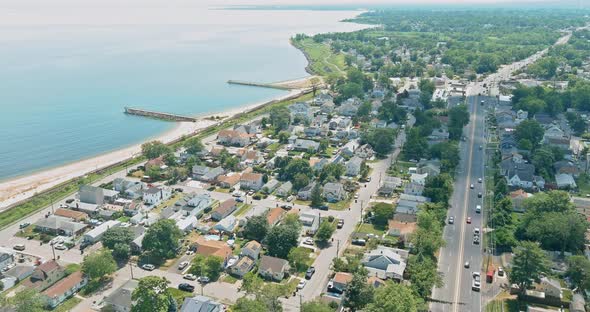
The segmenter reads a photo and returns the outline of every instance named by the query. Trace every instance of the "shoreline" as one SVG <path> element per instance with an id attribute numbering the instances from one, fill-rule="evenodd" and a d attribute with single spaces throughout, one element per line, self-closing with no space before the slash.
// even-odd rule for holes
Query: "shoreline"
<path id="1" fill-rule="evenodd" d="M 6 210 L 19 203 L 41 192 L 46 191 L 58 185 L 73 179 L 136 157 L 141 153 L 141 145 L 149 141 L 158 140 L 164 143 L 170 143 L 178 140 L 184 136 L 191 136 L 215 124 L 222 123 L 226 120 L 239 115 L 294 96 L 303 94 L 306 89 L 296 89 L 266 100 L 229 109 L 219 112 L 194 115 L 198 118 L 198 122 L 176 122 L 172 129 L 134 144 L 94 156 L 34 172 L 0 181 L 0 212 Z M 307 80 L 314 76 L 292 80 L 295 81 Z M 211 117 L 222 117 L 212 121 Z"/>

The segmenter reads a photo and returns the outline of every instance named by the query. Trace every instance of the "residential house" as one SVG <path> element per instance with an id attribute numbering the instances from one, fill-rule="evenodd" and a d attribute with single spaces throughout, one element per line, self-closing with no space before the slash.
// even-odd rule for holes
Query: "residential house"
<path id="1" fill-rule="evenodd" d="M 542 277 L 540 282 L 539 287 L 545 294 L 546 297 L 549 297 L 561 299 L 563 298 L 563 292 L 560 284 L 558 280 L 551 278 L 546 277 Z"/>
<path id="2" fill-rule="evenodd" d="M 428 144 L 432 145 L 435 144 L 439 143 L 446 142 L 449 140 L 449 133 L 446 129 L 442 128 L 438 128 L 440 129 L 434 129 L 427 137 Z"/>
<path id="3" fill-rule="evenodd" d="M 35 266 L 31 265 L 17 265 L 2 273 L 6 276 L 13 277 L 17 283 L 23 281 L 30 276 L 31 276 L 35 269 Z"/>
<path id="4" fill-rule="evenodd" d="M 43 292 L 42 294 L 47 297 L 48 305 L 49 307 L 54 308 L 70 297 L 77 293 L 80 289 L 86 285 L 88 281 L 87 277 L 83 275 L 82 271 L 78 271 L 71 274 L 54 284 Z"/>
<path id="5" fill-rule="evenodd" d="M 410 176 L 410 182 L 413 183 L 421 185 L 425 185 L 427 177 L 428 177 L 428 173 L 412 173 Z"/>
<path id="6" fill-rule="evenodd" d="M 562 160 L 563 161 L 558 161 L 553 164 L 554 169 L 557 174 L 570 174 L 575 177 L 577 177 L 580 173 L 580 168 L 570 161 Z"/>
<path id="7" fill-rule="evenodd" d="M 274 179 L 271 179 L 266 183 L 262 186 L 262 191 L 267 194 L 269 194 L 279 187 L 280 183 L 279 181 L 273 178 Z"/>
<path id="8" fill-rule="evenodd" d="M 351 117 L 355 116 L 358 110 L 358 106 L 352 103 L 352 102 L 347 101 L 343 103 L 336 109 L 339 114 L 343 116 Z"/>
<path id="9" fill-rule="evenodd" d="M 237 202 L 233 199 L 228 199 L 220 204 L 212 213 L 211 218 L 216 221 L 219 221 L 223 219 L 232 213 L 237 209 Z"/>
<path id="10" fill-rule="evenodd" d="M 163 156 L 161 156 L 156 158 L 148 160 L 145 165 L 146 170 L 150 169 L 151 168 L 166 169 L 167 167 L 163 159 Z"/>
<path id="11" fill-rule="evenodd" d="M 82 185 L 79 189 L 79 198 L 80 202 L 91 204 L 100 205 L 105 202 L 104 197 L 104 189 L 98 187 L 87 185 Z"/>
<path id="12" fill-rule="evenodd" d="M 336 272 L 333 278 L 329 281 L 328 286 L 328 292 L 333 293 L 341 294 L 345 291 L 348 284 L 352 281 L 353 277 L 351 273 L 343 272 Z"/>
<path id="13" fill-rule="evenodd" d="M 292 190 L 292 183 L 289 181 L 288 181 L 284 183 L 276 190 L 275 194 L 280 197 L 287 197 L 291 194 Z"/>
<path id="14" fill-rule="evenodd" d="M 518 163 L 511 159 L 501 161 L 501 171 L 502 175 L 506 177 L 508 185 L 514 187 L 519 187 L 529 189 L 533 187 L 535 181 L 534 178 L 534 173 L 535 169 L 534 165 L 525 163 Z"/>
<path id="15" fill-rule="evenodd" d="M 205 257 L 214 256 L 220 257 L 223 261 L 224 267 L 231 255 L 232 255 L 232 249 L 228 246 L 226 242 L 222 241 L 212 240 L 208 240 L 200 236 L 195 243 L 196 247 L 196 253 Z"/>
<path id="16" fill-rule="evenodd" d="M 368 144 L 364 144 L 355 150 L 355 156 L 359 157 L 366 160 L 369 159 L 371 159 L 374 155 L 374 151 L 372 147 Z"/>
<path id="17" fill-rule="evenodd" d="M 247 273 L 251 271 L 254 268 L 255 264 L 255 260 L 249 257 L 241 257 L 237 263 L 230 267 L 230 273 L 237 276 L 241 278 Z"/>
<path id="18" fill-rule="evenodd" d="M 70 209 L 59 208 L 55 210 L 54 215 L 57 216 L 68 218 L 76 222 L 80 222 L 88 219 L 88 215 L 86 213 L 79 211 L 70 210 Z"/>
<path id="19" fill-rule="evenodd" d="M 241 174 L 235 173 L 230 173 L 232 174 L 222 175 L 217 178 L 218 185 L 223 188 L 231 188 L 236 187 L 239 183 L 241 179 Z"/>
<path id="20" fill-rule="evenodd" d="M 262 249 L 262 247 L 260 243 L 254 240 L 252 240 L 245 244 L 242 248 L 240 254 L 243 257 L 249 257 L 255 260 L 257 260 L 259 256 Z"/>
<path id="21" fill-rule="evenodd" d="M 116 290 L 114 291 L 104 299 L 105 306 L 112 308 L 116 312 L 130 312 L 132 305 L 132 294 L 135 289 L 138 285 L 138 280 L 130 279 L 124 284 Z"/>
<path id="22" fill-rule="evenodd" d="M 322 195 L 327 201 L 332 203 L 340 201 L 346 199 L 346 192 L 344 189 L 343 185 L 340 183 L 333 183 L 329 182 L 331 183 L 326 183 L 323 187 Z"/>
<path id="23" fill-rule="evenodd" d="M 577 293 L 573 295 L 569 308 L 569 312 L 586 312 L 585 307 L 585 302 L 584 298 L 581 294 Z"/>
<path id="24" fill-rule="evenodd" d="M 315 235 L 319 227 L 320 223 L 320 216 L 315 213 L 311 212 L 309 213 L 302 213 L 299 215 L 299 219 L 302 225 L 304 233 L 306 233 L 310 235 Z"/>
<path id="25" fill-rule="evenodd" d="M 84 234 L 83 239 L 84 242 L 91 244 L 93 244 L 99 241 L 107 230 L 113 227 L 117 227 L 121 226 L 121 222 L 116 220 L 110 220 L 103 223 L 95 228 Z"/>
<path id="26" fill-rule="evenodd" d="M 72 219 L 60 216 L 55 215 L 51 215 L 47 217 L 42 217 L 34 223 L 36 232 L 37 231 L 55 234 L 69 236 L 73 236 L 81 234 L 83 230 L 87 228 L 87 224 L 72 221 Z"/>
<path id="27" fill-rule="evenodd" d="M 410 182 L 404 186 L 404 193 L 406 194 L 418 196 L 421 196 L 424 190 L 424 184 L 420 184 L 416 182 Z"/>
<path id="28" fill-rule="evenodd" d="M 195 226 L 198 222 L 198 219 L 194 216 L 189 216 L 187 217 L 183 217 L 177 220 L 176 223 L 177 228 L 181 230 L 182 232 L 187 233 L 191 231 Z"/>
<path id="29" fill-rule="evenodd" d="M 379 194 L 383 196 L 391 196 L 396 189 L 402 186 L 403 183 L 401 178 L 388 176 L 385 176 L 382 181 L 382 183 L 378 191 Z"/>
<path id="30" fill-rule="evenodd" d="M 242 189 L 251 190 L 257 191 L 261 189 L 264 184 L 263 179 L 263 175 L 259 173 L 243 173 L 241 176 L 240 182 L 240 186 Z"/>
<path id="31" fill-rule="evenodd" d="M 36 267 L 28 280 L 24 282 L 24 286 L 28 288 L 32 288 L 38 291 L 42 291 L 46 289 L 61 279 L 66 275 L 65 269 L 54 260 L 50 260 L 43 263 Z"/>
<path id="32" fill-rule="evenodd" d="M 268 212 L 267 217 L 267 221 L 270 227 L 274 226 L 278 224 L 282 218 L 285 211 L 281 208 L 279 207 L 275 207 L 277 208 L 273 208 Z"/>
<path id="33" fill-rule="evenodd" d="M 406 264 L 401 255 L 397 253 L 391 248 L 383 246 L 378 246 L 377 249 L 371 251 L 365 254 L 362 261 L 363 266 L 369 271 L 369 275 L 373 275 L 385 280 L 389 278 L 400 281 L 403 280 L 403 276 L 406 266 Z"/>
<path id="34" fill-rule="evenodd" d="M 297 198 L 301 200 L 310 200 L 311 198 L 311 193 L 316 184 L 316 182 L 314 181 L 309 184 L 301 189 L 299 191 L 297 194 Z"/>
<path id="35" fill-rule="evenodd" d="M 180 312 L 221 312 L 225 310 L 224 306 L 220 303 L 213 300 L 212 298 L 200 295 L 190 298 L 185 298 L 183 303 L 180 309 Z"/>
<path id="36" fill-rule="evenodd" d="M 311 126 L 305 128 L 304 131 L 305 136 L 309 138 L 313 138 L 321 135 L 322 131 L 322 128 L 317 126 Z"/>
<path id="37" fill-rule="evenodd" d="M 172 196 L 172 192 L 171 188 L 164 186 L 160 186 L 162 187 L 152 187 L 148 189 L 144 192 L 143 198 L 145 203 L 149 205 L 153 205 L 155 206 L 168 199 Z"/>
<path id="38" fill-rule="evenodd" d="M 240 159 L 243 164 L 248 165 L 256 165 L 264 163 L 264 159 L 263 154 L 256 150 L 248 150 L 242 149 L 238 151 L 238 156 L 242 157 Z"/>
<path id="39" fill-rule="evenodd" d="M 213 198 L 207 192 L 202 194 L 191 194 L 175 203 L 175 207 L 178 207 L 188 215 L 193 216 L 200 217 L 206 210 L 211 208 L 214 202 Z"/>
<path id="40" fill-rule="evenodd" d="M 116 178 L 113 182 L 113 186 L 114 190 L 120 193 L 123 197 L 131 199 L 137 199 L 141 197 L 145 188 L 146 187 L 144 183 L 137 181 L 133 181 L 127 180 L 123 178 Z"/>
<path id="41" fill-rule="evenodd" d="M 561 128 L 556 125 L 552 125 L 547 129 L 545 131 L 543 137 L 543 141 L 546 145 L 550 143 L 550 139 L 554 139 L 567 138 L 565 133 Z"/>
<path id="42" fill-rule="evenodd" d="M 576 183 L 572 175 L 570 174 L 561 173 L 555 175 L 556 184 L 559 189 L 573 189 L 577 187 Z"/>
<path id="43" fill-rule="evenodd" d="M 293 150 L 300 151 L 309 152 L 307 151 L 316 152 L 319 150 L 320 145 L 318 142 L 310 140 L 302 139 L 296 139 L 293 144 L 292 147 Z"/>
<path id="44" fill-rule="evenodd" d="M 259 266 L 258 273 L 260 275 L 264 278 L 271 279 L 277 281 L 281 281 L 288 272 L 290 268 L 288 261 L 283 259 L 278 258 L 264 255 L 261 259 Z"/>
<path id="45" fill-rule="evenodd" d="M 362 166 L 364 160 L 360 157 L 354 156 L 346 163 L 346 173 L 344 173 L 348 176 L 355 176 L 359 175 L 361 170 Z"/>
<path id="46" fill-rule="evenodd" d="M 15 258 L 15 253 L 14 251 L 7 248 L 0 247 L 0 272 L 3 272 L 5 268 L 6 268 L 14 264 Z"/>
<path id="47" fill-rule="evenodd" d="M 233 130 L 251 135 L 254 135 L 261 132 L 261 125 L 259 120 L 255 120 L 257 121 L 252 121 L 251 123 L 243 125 L 242 124 L 234 126 Z"/>
<path id="48" fill-rule="evenodd" d="M 247 146 L 250 142 L 251 135 L 241 132 L 234 130 L 230 130 L 224 129 L 226 130 L 222 130 L 218 133 L 217 140 L 218 143 L 223 145 L 236 146 L 242 147 Z"/>
<path id="49" fill-rule="evenodd" d="M 325 114 L 329 114 L 333 113 L 336 107 L 333 101 L 325 101 L 320 107 L 320 111 Z"/>
<path id="50" fill-rule="evenodd" d="M 514 191 L 509 194 L 512 203 L 513 209 L 516 212 L 525 212 L 525 210 L 523 204 L 524 200 L 532 196 L 532 194 L 528 193 L 521 189 L 517 189 L 519 190 Z"/>
<path id="51" fill-rule="evenodd" d="M 293 120 L 310 121 L 313 116 L 311 109 L 308 104 L 302 102 L 298 102 L 288 106 L 291 115 L 291 119 Z"/>
<path id="52" fill-rule="evenodd" d="M 212 168 L 210 167 L 199 165 L 195 165 L 192 169 L 192 175 L 193 179 L 206 182 L 210 182 L 215 181 L 216 178 L 224 173 L 224 172 L 223 168 L 219 167 Z"/>
<path id="53" fill-rule="evenodd" d="M 213 228 L 215 230 L 222 232 L 230 233 L 233 232 L 237 225 L 237 220 L 235 216 L 231 215 L 229 215 L 217 223 Z"/>
<path id="54" fill-rule="evenodd" d="M 440 166 L 436 166 L 435 164 L 431 163 L 427 163 L 422 166 L 419 166 L 417 169 L 417 173 L 420 174 L 427 174 L 427 176 L 435 176 L 439 175 L 441 171 Z"/>

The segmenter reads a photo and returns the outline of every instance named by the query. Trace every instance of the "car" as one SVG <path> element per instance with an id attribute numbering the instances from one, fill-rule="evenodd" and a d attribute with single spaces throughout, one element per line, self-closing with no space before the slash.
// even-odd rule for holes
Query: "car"
<path id="1" fill-rule="evenodd" d="M 23 244 L 15 244 L 13 247 L 14 250 L 21 251 L 25 250 L 25 245 Z"/>
<path id="2" fill-rule="evenodd" d="M 340 229 L 342 228 L 344 224 L 344 220 L 343 219 L 339 219 L 337 224 L 337 228 Z"/>
<path id="3" fill-rule="evenodd" d="M 329 210 L 329 207 L 327 205 L 321 205 L 317 208 L 321 210 L 327 210 L 325 211 Z"/>
<path id="4" fill-rule="evenodd" d="M 189 280 L 195 280 L 198 278 L 193 274 L 186 274 L 182 276 L 184 277 L 182 278 Z"/>
<path id="5" fill-rule="evenodd" d="M 286 200 L 286 201 L 290 202 L 293 201 L 294 197 L 291 195 L 287 197 Z"/>
<path id="6" fill-rule="evenodd" d="M 464 264 L 465 269 L 466 268 L 469 268 L 470 266 L 469 260 L 468 262 L 467 260 Z"/>
<path id="7" fill-rule="evenodd" d="M 309 245 L 313 246 L 314 245 L 314 241 L 313 238 L 310 237 L 306 238 L 303 242 L 303 244 Z"/>
<path id="8" fill-rule="evenodd" d="M 482 178 L 478 178 L 478 183 L 482 183 Z"/>
<path id="9" fill-rule="evenodd" d="M 483 149 L 482 145 L 479 145 L 479 150 L 482 150 Z"/>
<path id="10" fill-rule="evenodd" d="M 358 199 L 359 198 L 359 194 L 357 192 L 354 196 L 354 199 Z"/>
<path id="11" fill-rule="evenodd" d="M 240 197 L 238 197 L 234 200 L 239 203 L 243 203 L 244 201 L 245 200 Z"/>
<path id="12" fill-rule="evenodd" d="M 178 266 L 178 270 L 182 270 L 186 268 L 189 264 L 189 262 L 188 261 L 185 261 L 181 262 Z"/>
<path id="13" fill-rule="evenodd" d="M 479 245 L 480 241 L 480 237 L 478 236 L 474 236 L 473 240 L 473 244 L 478 245 Z"/>
<path id="14" fill-rule="evenodd" d="M 252 190 L 251 190 L 247 192 L 247 195 L 251 196 L 254 195 L 255 192 Z"/>
<path id="15" fill-rule="evenodd" d="M 471 220 L 472 222 L 471 217 L 467 217 L 466 222 L 467 224 L 471 224 Z"/>
<path id="16" fill-rule="evenodd" d="M 21 229 L 28 227 L 30 224 L 30 222 L 23 222 L 25 223 L 21 223 L 19 226 L 20 230 Z"/>
<path id="17" fill-rule="evenodd" d="M 480 192 L 478 192 L 478 198 L 482 198 L 482 193 Z"/>
<path id="18" fill-rule="evenodd" d="M 448 224 L 454 224 L 454 216 L 450 216 L 448 220 Z"/>
<path id="19" fill-rule="evenodd" d="M 470 189 L 474 189 L 474 185 L 472 183 L 470 186 Z"/>
<path id="20" fill-rule="evenodd" d="M 311 278 L 315 272 L 315 267 L 311 266 L 311 268 L 310 266 L 306 272 L 305 276 L 305 280 L 306 278 L 307 280 L 311 279 Z"/>
<path id="21" fill-rule="evenodd" d="M 361 238 L 362 239 L 353 239 L 351 243 L 354 245 L 363 246 L 367 245 L 366 244 L 366 240 Z"/>
<path id="22" fill-rule="evenodd" d="M 477 213 L 481 213 L 481 205 L 476 205 L 475 212 Z"/>
<path id="23" fill-rule="evenodd" d="M 306 284 L 306 280 L 299 280 L 301 281 L 297 284 L 296 288 L 298 289 L 302 289 L 304 288 Z"/>
<path id="24" fill-rule="evenodd" d="M 156 267 L 152 264 L 144 264 L 140 267 L 143 269 L 149 271 L 153 271 L 155 268 Z"/>
<path id="25" fill-rule="evenodd" d="M 498 276 L 504 276 L 505 274 L 505 273 L 502 267 L 498 267 Z"/>
<path id="26" fill-rule="evenodd" d="M 186 251 L 185 254 L 187 255 L 191 255 L 195 253 L 195 251 L 194 250 L 190 250 L 190 249 Z"/>
<path id="27" fill-rule="evenodd" d="M 184 291 L 189 292 L 193 292 L 195 288 L 193 285 L 186 283 L 182 283 L 178 285 L 178 289 Z"/>
<path id="28" fill-rule="evenodd" d="M 69 208 L 69 206 L 65 204 L 61 204 L 60 203 L 59 208 L 64 208 L 65 209 Z"/>
<path id="29" fill-rule="evenodd" d="M 68 199 L 64 202 L 68 204 L 69 204 L 75 201 L 75 199 L 71 198 L 69 199 Z"/>
<path id="30" fill-rule="evenodd" d="M 479 236 L 480 234 L 480 229 L 477 227 L 475 227 L 473 231 L 474 236 Z"/>
<path id="31" fill-rule="evenodd" d="M 183 188 L 175 188 L 174 190 L 177 192 L 181 192 L 182 193 L 183 192 Z"/>
<path id="32" fill-rule="evenodd" d="M 473 272 L 472 276 L 473 276 L 472 286 L 472 290 L 476 291 L 480 291 L 481 289 L 481 277 L 479 272 Z"/>
<path id="33" fill-rule="evenodd" d="M 281 205 L 281 208 L 288 210 L 290 210 L 294 207 L 293 206 L 288 204 L 285 204 Z"/>
<path id="34" fill-rule="evenodd" d="M 57 244 L 54 247 L 55 249 L 60 250 L 66 250 L 67 248 L 66 246 L 61 243 Z"/>
<path id="35" fill-rule="evenodd" d="M 203 284 L 209 283 L 210 281 L 210 279 L 206 276 L 200 276 L 199 278 L 198 276 L 198 280 L 197 278 L 198 282 L 199 282 Z"/>

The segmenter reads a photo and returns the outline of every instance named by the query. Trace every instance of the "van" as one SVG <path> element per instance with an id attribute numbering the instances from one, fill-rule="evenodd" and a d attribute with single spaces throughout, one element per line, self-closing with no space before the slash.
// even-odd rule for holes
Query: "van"
<path id="1" fill-rule="evenodd" d="M 475 209 L 476 213 L 481 213 L 481 205 L 476 205 L 476 208 Z"/>

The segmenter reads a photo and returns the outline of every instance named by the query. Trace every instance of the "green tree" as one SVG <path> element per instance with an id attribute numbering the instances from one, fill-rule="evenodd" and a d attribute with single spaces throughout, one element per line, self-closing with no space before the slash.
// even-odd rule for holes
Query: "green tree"
<path id="1" fill-rule="evenodd" d="M 580 289 L 590 289 L 590 261 L 585 256 L 581 255 L 574 255 L 576 256 L 571 256 L 567 259 L 568 267 L 566 274 L 571 280 L 574 286 Z"/>
<path id="2" fill-rule="evenodd" d="M 297 158 L 295 159 L 290 159 L 285 167 L 279 170 L 279 175 L 282 180 L 295 182 L 294 181 L 295 176 L 299 174 L 304 174 L 309 178 L 313 178 L 313 170 L 310 166 L 308 160 L 304 159 Z"/>
<path id="3" fill-rule="evenodd" d="M 256 299 L 250 299 L 246 297 L 242 297 L 237 300 L 235 305 L 232 306 L 232 311 L 237 312 L 265 312 L 269 311 L 266 305 L 263 301 Z"/>
<path id="4" fill-rule="evenodd" d="M 356 311 L 361 310 L 373 301 L 373 287 L 368 284 L 367 281 L 366 273 L 362 268 L 361 270 L 354 272 L 352 280 L 348 284 L 346 288 L 344 300 L 343 304 L 352 311 Z"/>
<path id="5" fill-rule="evenodd" d="M 116 262 L 115 261 L 110 250 L 106 249 L 102 249 L 100 250 L 85 256 L 82 265 L 82 271 L 92 280 L 98 280 L 106 278 L 111 274 L 115 272 L 117 268 Z"/>
<path id="6" fill-rule="evenodd" d="M 310 177 L 303 173 L 297 173 L 294 177 L 292 183 L 293 188 L 296 190 L 298 190 L 308 185 L 310 181 Z"/>
<path id="7" fill-rule="evenodd" d="M 153 159 L 171 152 L 171 148 L 159 141 L 153 141 L 142 144 L 141 148 L 142 150 L 142 154 L 148 158 L 149 159 Z"/>
<path id="8" fill-rule="evenodd" d="M 270 124 L 274 127 L 275 133 L 279 133 L 279 132 L 288 128 L 291 122 L 291 117 L 289 109 L 285 107 L 273 107 L 269 113 L 269 120 Z"/>
<path id="9" fill-rule="evenodd" d="M 153 224 L 146 232 L 142 242 L 142 247 L 149 256 L 150 260 L 154 260 L 160 262 L 174 257 L 179 246 L 179 241 L 182 236 L 182 233 L 173 220 L 169 219 L 162 219 Z"/>
<path id="10" fill-rule="evenodd" d="M 370 101 L 365 101 L 358 108 L 356 116 L 360 119 L 366 119 L 369 115 L 370 114 L 372 109 L 372 105 Z"/>
<path id="11" fill-rule="evenodd" d="M 244 237 L 253 240 L 260 242 L 264 239 L 269 229 L 268 222 L 265 215 L 258 215 L 252 217 L 248 219 L 246 224 L 244 227 Z"/>
<path id="12" fill-rule="evenodd" d="M 442 287 L 443 283 L 441 275 L 437 271 L 437 264 L 433 257 L 424 257 L 419 255 L 417 256 L 411 256 L 408 265 L 408 273 L 410 276 L 411 287 L 422 299 L 426 300 L 430 295 L 431 290 L 434 286 L 438 287 Z"/>
<path id="13" fill-rule="evenodd" d="M 131 248 L 129 244 L 119 243 L 117 243 L 112 250 L 112 254 L 115 259 L 123 261 L 129 260 L 128 259 L 131 253 Z"/>
<path id="14" fill-rule="evenodd" d="M 418 216 L 417 228 L 410 239 L 413 243 L 416 254 L 425 257 L 434 257 L 434 255 L 445 243 L 442 237 L 442 230 L 440 220 L 437 219 L 436 215 L 429 211 L 419 211 Z"/>
<path id="15" fill-rule="evenodd" d="M 242 280 L 242 284 L 240 290 L 244 291 L 248 294 L 254 294 L 260 291 L 264 285 L 264 281 L 259 277 L 257 273 L 252 272 L 248 272 L 243 276 Z"/>
<path id="16" fill-rule="evenodd" d="M 411 128 L 408 133 L 406 142 L 403 147 L 406 158 L 418 160 L 426 155 L 428 148 L 428 144 L 425 136 L 421 136 L 420 129 L 416 128 Z"/>
<path id="17" fill-rule="evenodd" d="M 574 211 L 575 209 L 573 205 L 570 201 L 569 193 L 562 191 L 550 191 L 545 193 L 537 193 L 536 195 L 526 199 L 523 204 L 525 211 L 531 211 L 538 214 L 545 212 L 561 212 Z"/>
<path id="18" fill-rule="evenodd" d="M 548 260 L 546 255 L 540 247 L 538 243 L 527 241 L 522 241 L 514 251 L 515 255 L 514 254 L 512 269 L 509 278 L 510 282 L 517 285 L 521 293 L 524 294 L 525 290 L 531 286 L 533 282 L 539 281 L 542 274 L 548 272 Z"/>
<path id="19" fill-rule="evenodd" d="M 12 297 L 0 296 L 0 306 L 8 308 L 10 311 L 21 312 L 40 312 L 45 311 L 44 307 L 46 301 L 44 297 L 36 290 L 32 288 L 25 288 L 17 293 Z"/>
<path id="20" fill-rule="evenodd" d="M 492 227 L 497 228 L 507 226 L 512 224 L 512 203 L 509 197 L 505 197 L 500 200 L 495 202 L 493 210 L 490 217 Z"/>
<path id="21" fill-rule="evenodd" d="M 201 255 L 197 255 L 193 259 L 190 271 L 193 274 L 201 276 L 206 276 L 215 282 L 218 279 L 223 269 L 223 259 L 219 257 L 215 256 L 210 256 L 206 257 Z"/>
<path id="22" fill-rule="evenodd" d="M 291 264 L 291 266 L 297 270 L 299 272 L 303 272 L 307 269 L 309 265 L 308 264 L 310 257 L 309 249 L 308 249 L 304 247 L 298 247 L 291 249 L 291 250 L 288 255 L 288 259 Z"/>
<path id="23" fill-rule="evenodd" d="M 336 229 L 336 227 L 333 223 L 328 221 L 329 220 L 326 220 L 322 221 L 315 235 L 316 240 L 322 243 L 326 243 L 331 237 Z"/>
<path id="24" fill-rule="evenodd" d="M 368 312 L 417 312 L 419 302 L 410 288 L 404 285 L 392 282 L 388 282 L 385 286 L 377 288 L 374 295 L 374 300 L 369 304 L 365 310 Z"/>
<path id="25" fill-rule="evenodd" d="M 375 129 L 371 129 L 363 133 L 362 138 L 361 137 L 362 142 L 370 145 L 376 153 L 383 156 L 389 153 L 393 150 L 393 145 L 395 141 L 396 135 L 396 130 L 389 128 L 377 128 Z"/>
<path id="26" fill-rule="evenodd" d="M 325 182 L 329 177 L 333 177 L 337 180 L 339 180 L 341 176 L 345 173 L 345 166 L 339 163 L 331 163 L 324 166 L 321 171 L 319 178 L 321 182 Z"/>
<path id="27" fill-rule="evenodd" d="M 297 229 L 291 226 L 287 226 L 283 224 L 276 226 L 272 227 L 268 233 L 265 239 L 268 250 L 268 254 L 272 256 L 281 258 L 286 259 L 291 249 L 297 246 L 297 240 L 299 236 L 299 233 Z"/>
<path id="28" fill-rule="evenodd" d="M 186 150 L 186 152 L 192 155 L 195 155 L 203 151 L 204 147 L 204 146 L 201 141 L 200 138 L 195 136 L 185 140 L 184 144 L 183 144 Z"/>
<path id="29" fill-rule="evenodd" d="M 321 189 L 320 183 L 316 183 L 313 188 L 311 192 L 311 206 L 314 207 L 320 207 L 324 202 L 322 194 Z"/>
<path id="30" fill-rule="evenodd" d="M 515 134 L 516 139 L 520 142 L 522 140 L 526 140 L 532 144 L 533 150 L 538 145 L 543 137 L 544 133 L 543 129 L 537 121 L 533 119 L 528 119 L 523 121 L 516 127 Z"/>
<path id="31" fill-rule="evenodd" d="M 373 206 L 372 210 L 374 215 L 373 219 L 373 223 L 382 227 L 388 224 L 389 219 L 393 218 L 393 213 L 394 215 L 395 210 L 394 206 L 392 204 L 384 203 L 378 203 Z"/>
<path id="32" fill-rule="evenodd" d="M 435 85 L 433 81 L 429 79 L 421 79 L 418 84 L 419 89 L 421 92 L 428 93 L 432 95 L 434 93 L 435 89 Z"/>
<path id="33" fill-rule="evenodd" d="M 117 259 L 121 260 L 125 260 L 128 258 L 130 249 L 129 247 L 134 238 L 134 235 L 131 229 L 127 227 L 110 227 L 104 234 L 102 240 L 103 246 L 112 250 L 113 250 L 113 255 Z M 126 250 L 123 246 L 127 246 Z M 127 250 L 127 254 L 123 251 Z M 114 248 L 118 245 L 118 248 Z M 114 250 L 117 249 L 117 252 Z"/>
<path id="34" fill-rule="evenodd" d="M 453 192 L 453 181 L 450 175 L 445 173 L 446 174 L 440 174 L 436 176 L 428 176 L 426 179 L 425 185 L 423 193 L 424 196 L 430 198 L 432 202 L 439 203 L 448 203 L 450 197 Z"/>
<path id="35" fill-rule="evenodd" d="M 314 301 L 303 303 L 303 307 L 302 305 L 301 310 L 303 312 L 335 312 L 333 311 L 335 310 L 325 303 L 318 300 Z"/>
<path id="36" fill-rule="evenodd" d="M 170 304 L 168 288 L 169 281 L 165 277 L 148 276 L 140 279 L 137 288 L 133 291 L 132 296 L 133 305 L 131 309 L 132 312 L 144 312 L 148 311 L 159 312 L 167 312 Z"/>

